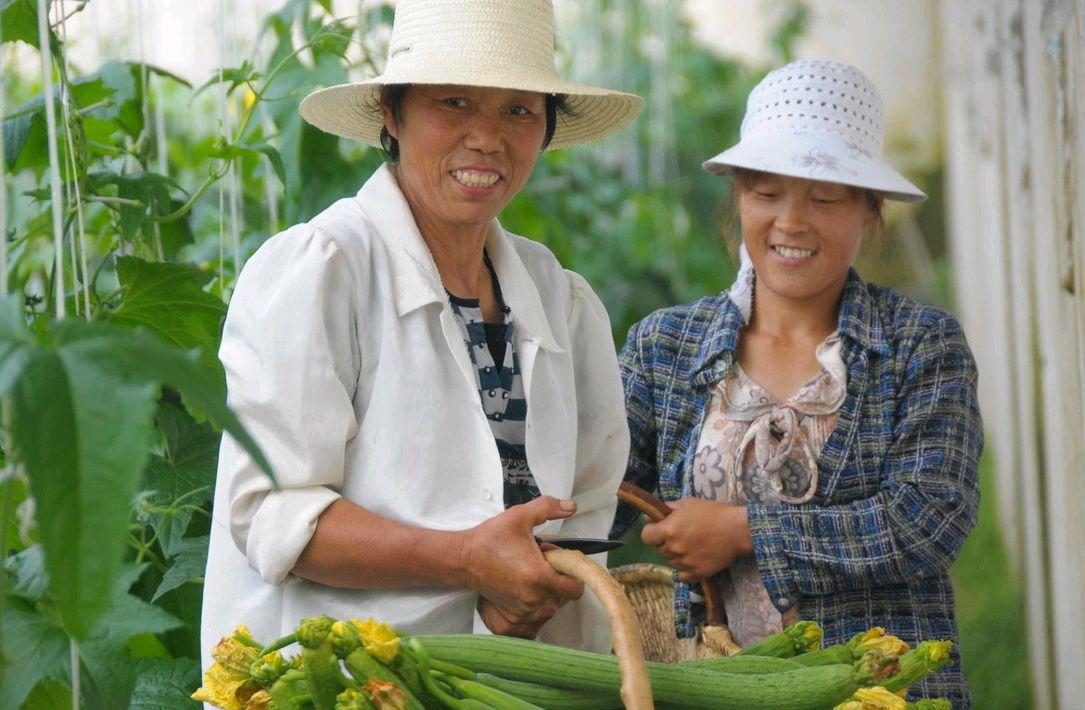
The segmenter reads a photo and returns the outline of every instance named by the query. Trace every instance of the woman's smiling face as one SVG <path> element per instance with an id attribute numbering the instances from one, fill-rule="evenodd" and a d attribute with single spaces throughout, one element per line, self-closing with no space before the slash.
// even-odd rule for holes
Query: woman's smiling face
<path id="1" fill-rule="evenodd" d="M 491 88 L 444 85 L 414 85 L 403 96 L 398 124 L 393 118 L 389 105 L 383 107 L 386 126 L 391 136 L 398 140 L 400 153 L 395 175 L 420 226 L 451 230 L 486 226 L 525 184 L 541 151 L 546 129 L 545 96 L 539 93 Z"/>
<path id="2" fill-rule="evenodd" d="M 736 190 L 743 240 L 758 277 L 759 285 L 786 300 L 806 300 L 840 293 L 847 278 L 848 271 L 858 252 L 863 233 L 879 219 L 863 190 L 839 184 L 765 173 L 757 173 L 736 179 Z"/>

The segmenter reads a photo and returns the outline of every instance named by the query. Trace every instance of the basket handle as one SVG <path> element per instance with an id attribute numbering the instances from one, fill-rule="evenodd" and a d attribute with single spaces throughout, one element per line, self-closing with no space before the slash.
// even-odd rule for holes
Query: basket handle
<path id="1" fill-rule="evenodd" d="M 629 505 L 646 516 L 651 522 L 659 522 L 672 512 L 671 508 L 663 501 L 636 485 L 624 480 L 620 485 L 617 495 L 620 501 Z M 707 620 L 709 625 L 727 625 L 727 620 L 725 608 L 719 596 L 718 587 L 716 583 L 716 574 L 702 581 L 701 586 L 706 605 Z"/>
<path id="2" fill-rule="evenodd" d="M 602 567 L 591 560 L 581 552 L 567 549 L 549 549 L 543 553 L 548 562 L 560 573 L 576 578 L 595 593 L 602 604 L 611 624 L 612 646 L 617 657 L 622 680 L 620 694 L 626 710 L 654 710 L 654 703 L 636 616 L 620 584 Z"/>

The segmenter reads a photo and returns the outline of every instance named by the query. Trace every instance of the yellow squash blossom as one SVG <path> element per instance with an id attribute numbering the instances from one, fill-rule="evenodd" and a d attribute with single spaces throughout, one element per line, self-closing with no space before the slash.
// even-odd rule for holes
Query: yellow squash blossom
<path id="1" fill-rule="evenodd" d="M 407 710 L 409 703 L 407 695 L 393 683 L 371 679 L 370 683 L 362 688 L 369 696 L 378 710 Z"/>
<path id="2" fill-rule="evenodd" d="M 387 624 L 370 619 L 363 621 L 356 619 L 350 619 L 362 640 L 365 650 L 372 656 L 383 663 L 390 663 L 395 660 L 399 652 L 401 641 L 394 628 Z"/>
<path id="3" fill-rule="evenodd" d="M 232 636 L 223 637 L 211 652 L 215 662 L 203 676 L 203 685 L 190 697 L 195 701 L 209 703 L 225 710 L 244 710 L 246 704 L 259 688 L 250 682 L 249 668 L 258 657 L 259 652 L 246 626 L 239 625 Z M 244 643 L 241 639 L 253 644 Z"/>
<path id="4" fill-rule="evenodd" d="M 906 710 L 907 704 L 904 699 L 880 686 L 858 689 L 850 699 L 836 706 L 835 710 Z"/>
<path id="5" fill-rule="evenodd" d="M 261 689 L 250 698 L 244 706 L 244 710 L 269 710 L 271 705 L 272 699 L 267 690 Z"/>
<path id="6" fill-rule="evenodd" d="M 909 650 L 908 644 L 904 642 L 896 636 L 889 634 L 885 634 L 885 629 L 881 627 L 874 627 L 864 634 L 858 645 L 863 649 L 878 649 L 885 653 L 895 655 L 899 657 Z"/>

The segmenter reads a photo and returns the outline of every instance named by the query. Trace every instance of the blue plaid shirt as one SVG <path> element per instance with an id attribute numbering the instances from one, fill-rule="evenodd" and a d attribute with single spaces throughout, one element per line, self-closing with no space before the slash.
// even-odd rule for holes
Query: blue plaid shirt
<path id="1" fill-rule="evenodd" d="M 956 318 L 939 308 L 920 304 L 890 290 L 863 282 L 853 270 L 844 289 L 838 324 L 848 376 L 847 391 L 836 425 L 819 456 L 819 481 L 815 497 L 805 505 L 747 505 L 749 522 L 759 568 L 770 598 L 782 613 L 799 602 L 802 617 L 817 621 L 825 631 L 825 644 L 836 644 L 873 626 L 883 626 L 912 645 L 921 640 L 946 639 L 954 641 L 953 664 L 913 686 L 910 697 L 946 697 L 958 708 L 971 706 L 960 663 L 953 592 L 947 571 L 976 522 L 979 499 L 977 467 L 983 444 L 981 419 L 976 399 L 976 366 Z M 692 464 L 712 386 L 729 373 L 742 326 L 740 311 L 724 292 L 689 304 L 659 310 L 633 326 L 620 356 L 632 444 L 626 479 L 669 500 L 692 496 Z M 690 586 L 679 583 L 675 592 L 679 636 L 693 636 L 704 617 L 703 604 L 690 602 Z M 635 510 L 620 506 L 613 535 L 621 534 L 636 518 Z"/>

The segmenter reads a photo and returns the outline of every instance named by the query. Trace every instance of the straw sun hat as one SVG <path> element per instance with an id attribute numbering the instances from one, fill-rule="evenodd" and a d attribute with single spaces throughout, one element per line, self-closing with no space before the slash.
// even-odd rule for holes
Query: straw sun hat
<path id="1" fill-rule="evenodd" d="M 820 60 L 801 60 L 771 72 L 755 87 L 749 96 L 738 144 L 702 164 L 708 172 L 721 175 L 731 174 L 738 168 L 850 185 L 882 192 L 886 198 L 915 203 L 927 199 L 925 194 L 886 163 L 882 155 L 884 140 L 884 114 L 882 100 L 872 82 L 853 66 L 840 62 Z"/>
<path id="2" fill-rule="evenodd" d="M 565 81 L 557 76 L 554 61 L 554 14 L 551 0 L 399 0 L 396 7 L 385 72 L 370 80 L 318 89 L 303 100 L 299 109 L 304 119 L 324 131 L 379 147 L 383 121 L 379 109 L 381 87 L 393 84 L 451 84 L 523 90 L 548 94 L 565 94 L 573 116 L 560 115 L 549 150 L 596 140 L 622 129 L 636 117 L 644 103 L 636 95 Z"/>

